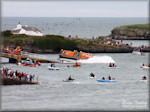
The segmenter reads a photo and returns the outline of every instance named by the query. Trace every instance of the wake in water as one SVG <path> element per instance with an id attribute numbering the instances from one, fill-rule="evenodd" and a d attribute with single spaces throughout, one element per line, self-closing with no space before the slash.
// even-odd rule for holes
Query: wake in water
<path id="1" fill-rule="evenodd" d="M 115 61 L 109 56 L 94 56 L 94 57 L 84 60 L 80 60 L 77 62 L 84 63 L 115 63 Z"/>

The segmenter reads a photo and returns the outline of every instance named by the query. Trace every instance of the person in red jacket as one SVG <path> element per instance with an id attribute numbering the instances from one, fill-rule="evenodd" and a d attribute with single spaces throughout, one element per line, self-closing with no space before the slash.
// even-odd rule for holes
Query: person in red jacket
<path id="1" fill-rule="evenodd" d="M 21 80 L 21 75 L 22 75 L 19 71 L 18 75 L 20 80 Z"/>
<path id="2" fill-rule="evenodd" d="M 111 63 L 110 62 L 109 67 L 113 67 L 113 64 Z"/>
<path id="3" fill-rule="evenodd" d="M 10 76 L 12 79 L 13 74 L 11 70 L 10 72 Z"/>

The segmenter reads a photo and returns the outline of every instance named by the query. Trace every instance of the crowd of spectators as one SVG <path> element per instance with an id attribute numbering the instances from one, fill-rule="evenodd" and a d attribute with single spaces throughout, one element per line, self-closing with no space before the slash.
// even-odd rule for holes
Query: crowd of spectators
<path id="1" fill-rule="evenodd" d="M 22 72 L 17 71 L 19 70 L 14 71 L 8 68 L 5 68 L 1 67 L 0 72 L 1 72 L 1 76 L 3 77 L 7 77 L 12 79 L 13 78 L 20 80 L 29 81 L 27 82 L 38 82 L 38 76 L 36 77 L 36 81 L 35 80 L 35 75 L 32 75 L 28 73 Z"/>

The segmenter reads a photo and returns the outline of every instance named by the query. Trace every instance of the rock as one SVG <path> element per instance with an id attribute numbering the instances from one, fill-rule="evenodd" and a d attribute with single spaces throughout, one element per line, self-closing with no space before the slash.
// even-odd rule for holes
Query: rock
<path id="1" fill-rule="evenodd" d="M 80 51 L 94 53 L 131 53 L 132 52 L 134 48 L 133 47 L 121 46 L 120 47 L 116 46 L 95 46 L 87 47 L 79 45 L 78 46 L 78 50 Z"/>
<path id="2" fill-rule="evenodd" d="M 150 34 L 149 30 L 143 29 L 134 29 L 130 28 L 116 27 L 118 28 L 114 28 L 111 32 L 112 34 L 112 38 L 114 39 L 118 39 L 122 40 L 120 39 L 127 40 L 125 39 L 134 40 L 149 40 L 150 38 Z"/>

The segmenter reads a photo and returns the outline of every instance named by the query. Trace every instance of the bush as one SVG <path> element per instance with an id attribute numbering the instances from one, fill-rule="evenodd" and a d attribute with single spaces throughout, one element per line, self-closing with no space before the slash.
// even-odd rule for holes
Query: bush
<path id="1" fill-rule="evenodd" d="M 71 40 L 68 40 L 61 36 L 53 35 L 47 35 L 46 37 L 42 38 L 34 38 L 35 42 L 34 41 L 34 46 L 35 46 L 41 49 L 52 49 L 59 52 L 61 49 L 74 50 L 76 47 L 77 46 L 75 41 Z"/>
<path id="2" fill-rule="evenodd" d="M 2 32 L 2 36 L 8 36 L 8 37 L 13 35 L 11 31 L 9 30 L 4 31 Z"/>

